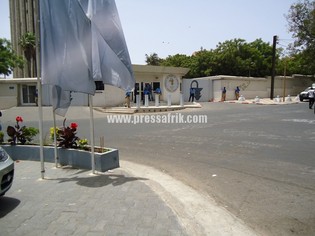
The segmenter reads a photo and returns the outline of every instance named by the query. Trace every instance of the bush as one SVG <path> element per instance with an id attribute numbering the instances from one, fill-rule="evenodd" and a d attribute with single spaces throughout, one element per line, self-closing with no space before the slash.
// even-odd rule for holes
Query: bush
<path id="1" fill-rule="evenodd" d="M 22 122 L 23 122 L 23 118 L 19 116 L 17 116 L 16 119 L 16 123 L 15 127 L 9 126 L 7 128 L 7 133 L 10 138 L 7 140 L 9 141 L 11 145 L 16 145 L 18 142 L 23 145 L 28 142 L 29 144 L 33 139 L 39 132 L 38 128 L 22 126 L 22 128 L 19 123 Z"/>

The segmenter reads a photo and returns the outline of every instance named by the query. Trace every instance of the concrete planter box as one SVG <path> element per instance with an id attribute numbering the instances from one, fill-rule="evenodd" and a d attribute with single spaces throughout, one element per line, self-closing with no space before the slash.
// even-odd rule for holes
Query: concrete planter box
<path id="1" fill-rule="evenodd" d="M 59 164 L 63 166 L 69 165 L 75 168 L 86 169 L 92 169 L 91 158 L 91 152 L 77 149 L 68 149 L 57 147 L 59 160 Z M 7 152 L 13 160 L 19 160 L 40 161 L 40 147 L 36 145 L 1 145 Z M 119 154 L 117 149 L 106 148 L 110 150 L 105 153 L 99 153 L 95 152 L 95 170 L 102 172 L 119 167 Z M 53 163 L 55 162 L 54 155 L 54 147 L 50 146 L 44 146 L 44 161 Z"/>

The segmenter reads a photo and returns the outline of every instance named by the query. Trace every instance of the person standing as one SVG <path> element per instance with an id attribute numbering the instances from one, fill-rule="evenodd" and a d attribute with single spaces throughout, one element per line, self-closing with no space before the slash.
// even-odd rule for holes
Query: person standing
<path id="1" fill-rule="evenodd" d="M 226 99 L 226 87 L 224 87 L 222 91 L 222 94 L 221 101 L 225 101 Z"/>
<path id="2" fill-rule="evenodd" d="M 311 88 L 308 92 L 309 102 L 309 109 L 313 109 L 312 108 L 314 104 L 314 96 L 315 96 L 314 92 L 315 92 L 312 86 Z"/>
<path id="3" fill-rule="evenodd" d="M 37 107 L 38 105 L 38 90 L 36 89 L 34 96 L 35 98 L 35 103 Z"/>
<path id="4" fill-rule="evenodd" d="M 237 101 L 239 99 L 239 95 L 240 91 L 239 87 L 237 86 L 235 90 L 235 95 Z"/>
<path id="5" fill-rule="evenodd" d="M 126 97 L 125 97 L 127 106 L 128 108 L 132 107 L 130 105 L 130 100 L 131 92 L 127 91 L 126 93 Z"/>
<path id="6" fill-rule="evenodd" d="M 147 85 L 148 91 L 149 101 L 153 101 L 154 100 L 153 97 L 152 92 L 152 88 L 151 84 L 149 84 Z"/>
<path id="7" fill-rule="evenodd" d="M 195 94 L 195 89 L 194 88 L 190 88 L 190 92 L 189 103 L 191 99 L 193 103 L 194 102 Z"/>

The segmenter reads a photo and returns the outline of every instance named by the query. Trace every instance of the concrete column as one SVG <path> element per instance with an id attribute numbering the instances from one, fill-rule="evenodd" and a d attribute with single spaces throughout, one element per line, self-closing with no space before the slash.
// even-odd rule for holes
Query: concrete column
<path id="1" fill-rule="evenodd" d="M 168 94 L 167 97 L 167 102 L 168 106 L 171 106 L 171 94 Z"/>
<path id="2" fill-rule="evenodd" d="M 140 95 L 138 95 L 140 94 L 136 95 L 136 106 L 139 110 L 140 106 Z"/>
<path id="3" fill-rule="evenodd" d="M 148 107 L 149 105 L 149 101 L 147 93 L 145 96 L 145 107 Z"/>
<path id="4" fill-rule="evenodd" d="M 158 107 L 159 107 L 159 99 L 160 95 L 159 94 L 155 94 L 155 106 Z"/>
<path id="5" fill-rule="evenodd" d="M 183 107 L 184 105 L 184 97 L 183 93 L 180 93 L 180 106 Z"/>

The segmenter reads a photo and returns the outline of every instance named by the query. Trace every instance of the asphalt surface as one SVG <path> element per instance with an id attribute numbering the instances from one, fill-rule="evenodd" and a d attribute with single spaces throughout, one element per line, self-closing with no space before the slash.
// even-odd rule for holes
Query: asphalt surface
<path id="1" fill-rule="evenodd" d="M 94 175 L 89 171 L 69 168 L 56 168 L 50 163 L 45 163 L 46 174 L 44 179 L 40 179 L 40 163 L 29 161 L 15 161 L 15 175 L 12 188 L 7 192 L 5 196 L 0 198 L 0 223 L 1 235 L 17 236 L 22 235 L 138 235 L 255 235 L 255 232 L 225 209 L 216 204 L 214 200 L 199 193 L 192 188 L 164 173 L 153 168 L 122 160 L 120 168 L 104 173 L 98 173 Z M 18 115 L 23 114 L 24 121 L 31 120 L 36 120 L 37 108 L 17 108 L 4 110 L 5 126 Z M 79 113 L 81 119 L 83 115 L 81 108 L 69 109 L 67 116 L 74 117 Z M 45 108 L 44 115 L 48 116 L 49 108 Z M 96 114 L 97 118 L 103 114 Z"/>
<path id="2" fill-rule="evenodd" d="M 40 179 L 40 164 L 36 162 L 21 161 L 16 163 L 16 174 L 13 185 L 5 197 L 0 198 L 0 228 L 4 235 L 253 235 L 257 233 L 224 207 L 218 205 L 217 201 L 210 196 L 199 192 L 166 174 L 148 166 L 143 166 L 132 162 L 131 151 L 127 162 L 122 156 L 120 163 L 122 167 L 109 172 L 92 175 L 90 171 L 71 169 L 55 169 L 52 164 L 46 163 L 46 176 L 44 180 Z M 17 115 L 22 115 L 25 121 L 30 120 L 27 125 L 36 126 L 37 108 L 18 107 L 3 111 L 6 119 L 2 119 L 2 126 L 4 127 L 14 120 Z M 87 108 L 74 107 L 69 109 L 67 117 L 86 119 L 89 113 Z M 44 107 L 44 123 L 51 122 L 51 109 Z M 105 115 L 95 111 L 94 118 L 101 118 Z M 61 122 L 63 118 L 58 117 L 57 123 Z M 155 136 L 154 140 L 158 140 L 160 136 Z M 146 142 L 140 137 L 139 142 Z M 261 101 L 262 106 L 268 102 Z M 180 141 L 183 137 L 176 137 Z M 84 126 L 80 129 L 89 129 Z M 244 101 L 245 104 L 252 101 Z M 178 150 L 178 155 L 182 152 Z"/>

